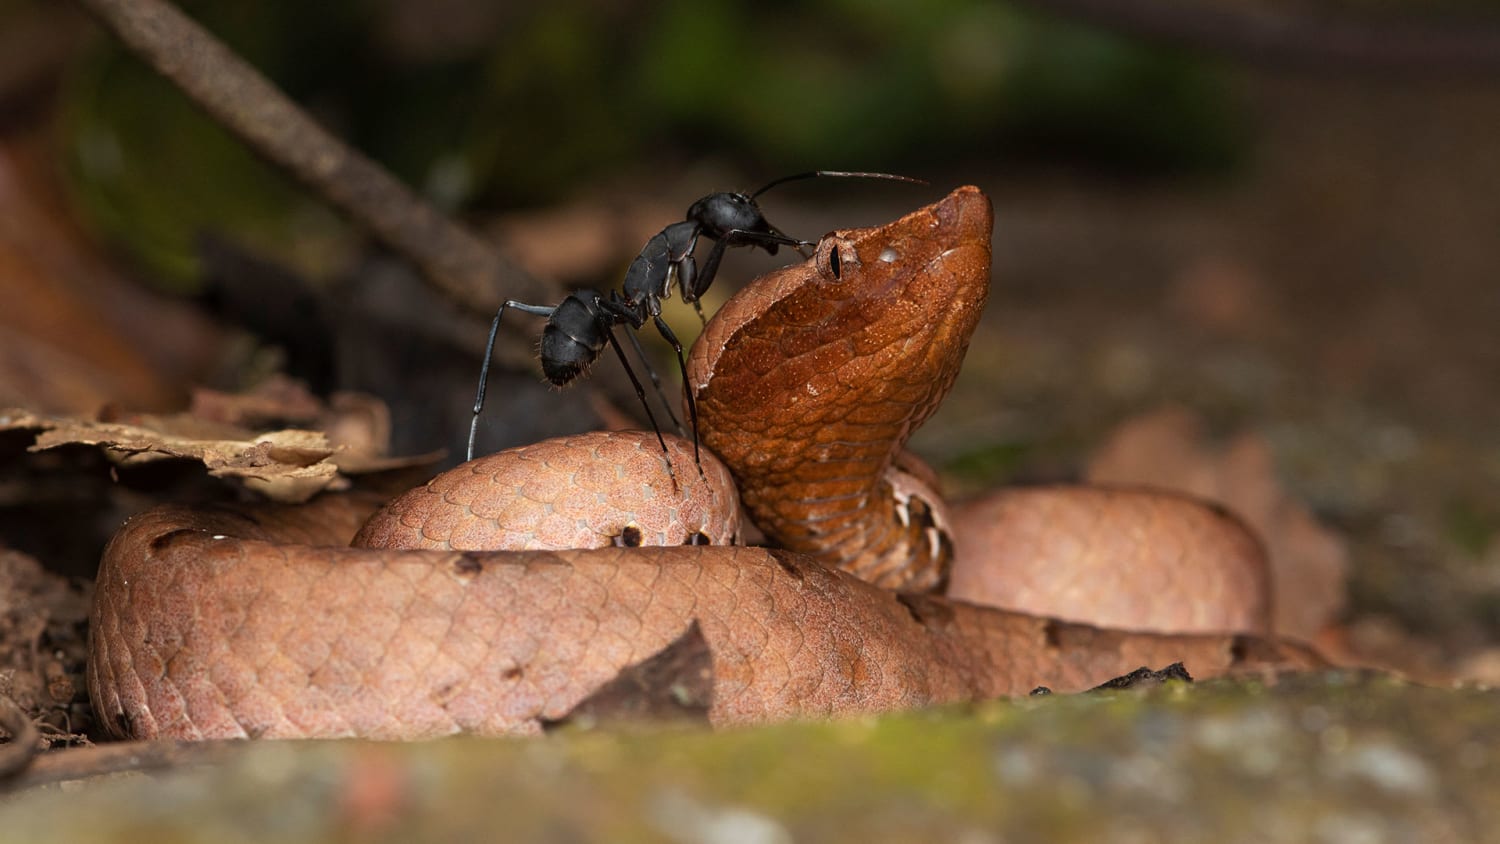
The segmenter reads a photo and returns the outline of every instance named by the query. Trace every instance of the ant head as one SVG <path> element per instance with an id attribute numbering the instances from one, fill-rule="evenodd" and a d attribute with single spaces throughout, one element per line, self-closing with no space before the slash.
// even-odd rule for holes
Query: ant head
<path id="1" fill-rule="evenodd" d="M 720 192 L 698 199 L 688 210 L 687 219 L 697 224 L 703 233 L 714 239 L 718 239 L 728 232 L 735 230 L 746 231 L 761 231 L 767 225 L 759 208 L 749 195 L 737 192 Z"/>

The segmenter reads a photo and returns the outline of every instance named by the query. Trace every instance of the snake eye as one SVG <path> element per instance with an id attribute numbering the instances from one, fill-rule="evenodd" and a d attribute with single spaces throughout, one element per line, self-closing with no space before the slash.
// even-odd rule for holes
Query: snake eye
<path id="1" fill-rule="evenodd" d="M 857 273 L 860 260 L 855 245 L 850 239 L 835 233 L 825 237 L 820 241 L 816 258 L 816 265 L 819 273 L 826 282 L 840 282 L 852 266 Z"/>

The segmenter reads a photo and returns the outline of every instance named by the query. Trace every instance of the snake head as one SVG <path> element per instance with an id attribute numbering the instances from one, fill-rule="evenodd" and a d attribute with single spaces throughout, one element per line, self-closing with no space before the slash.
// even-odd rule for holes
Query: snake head
<path id="1" fill-rule="evenodd" d="M 961 187 L 939 201 L 883 226 L 835 231 L 822 238 L 810 260 L 762 276 L 738 294 L 712 319 L 695 347 L 688 368 L 697 403 L 703 442 L 729 465 L 752 517 L 776 542 L 817 555 L 826 547 L 840 561 L 885 528 L 866 524 L 890 495 L 885 473 L 909 436 L 936 408 L 956 376 L 988 293 L 993 213 L 988 198 L 976 187 Z"/>
<path id="2" fill-rule="evenodd" d="M 700 401 L 755 382 L 757 402 L 804 391 L 816 367 L 826 376 L 843 375 L 852 387 L 881 387 L 884 383 L 956 373 L 988 292 L 993 214 L 989 200 L 977 187 L 960 187 L 940 201 L 883 226 L 835 231 L 822 238 L 810 260 L 760 276 L 724 306 L 707 326 L 689 361 L 689 378 Z"/>

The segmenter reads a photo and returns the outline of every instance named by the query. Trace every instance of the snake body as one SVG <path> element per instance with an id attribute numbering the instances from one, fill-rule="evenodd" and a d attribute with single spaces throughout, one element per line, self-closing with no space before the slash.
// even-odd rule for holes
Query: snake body
<path id="1" fill-rule="evenodd" d="M 653 436 L 614 431 L 548 442 L 471 462 L 386 505 L 358 532 L 362 543 L 404 548 L 344 546 L 374 503 L 358 496 L 327 496 L 296 508 L 268 506 L 236 511 L 163 507 L 130 519 L 104 551 L 96 593 L 88 677 L 95 709 L 112 733 L 130 737 L 412 737 L 533 732 L 578 710 L 629 668 L 652 665 L 668 672 L 663 686 L 701 686 L 706 717 L 714 725 L 842 714 L 1024 693 L 1040 685 L 1064 692 L 1089 687 L 1141 666 L 1183 661 L 1196 676 L 1242 667 L 1316 664 L 1316 657 L 1296 646 L 1233 632 L 1262 625 L 1266 600 L 1253 542 L 1232 519 L 1182 499 L 1116 491 L 1106 496 L 1136 504 L 1168 534 L 1159 544 L 1118 520 L 1119 504 L 1079 494 L 1106 546 L 1120 531 L 1155 555 L 1090 548 L 1081 558 L 1167 567 L 1150 586 L 1121 589 L 1140 607 L 1227 598 L 1230 611 L 1166 623 L 1169 629 L 1224 632 L 1152 633 L 1103 629 L 923 594 L 951 580 L 970 597 L 1015 591 L 1004 580 L 969 574 L 987 568 L 976 549 L 1002 541 L 951 525 L 929 475 L 900 450 L 950 386 L 988 290 L 991 207 L 977 188 L 964 188 L 887 226 L 830 233 L 810 261 L 762 277 L 731 300 L 707 327 L 688 365 L 707 444 L 700 475 L 689 445 L 672 438 L 665 460 Z M 782 550 L 704 545 L 737 535 L 732 475 L 751 517 Z M 1074 501 L 1067 491 L 1013 492 L 1006 522 L 1018 536 L 1060 510 L 1024 504 L 1028 494 Z M 595 547 L 552 551 L 492 551 L 543 533 Z M 1031 569 L 1067 571 L 1072 564 L 1010 550 Z M 1220 541 L 1206 555 L 1189 541 L 1194 530 L 1216 531 Z M 1200 572 L 1175 592 L 1172 564 Z M 1088 596 L 1064 593 L 1063 607 L 1082 611 Z"/>

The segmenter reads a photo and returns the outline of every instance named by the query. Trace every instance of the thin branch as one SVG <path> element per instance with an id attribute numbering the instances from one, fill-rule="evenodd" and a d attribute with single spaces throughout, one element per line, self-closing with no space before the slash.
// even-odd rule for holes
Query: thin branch
<path id="1" fill-rule="evenodd" d="M 0 695 L 0 730 L 4 730 L 10 741 L 0 745 L 0 781 L 17 776 L 31 764 L 41 750 L 41 740 L 39 731 L 29 715 L 7 695 Z"/>
<path id="2" fill-rule="evenodd" d="M 252 743 L 240 740 L 196 741 L 137 741 L 115 742 L 88 747 L 62 749 L 38 755 L 28 768 L 0 782 L 4 789 L 11 792 L 69 781 L 84 780 L 127 771 L 148 772 L 224 763 L 251 747 Z"/>
<path id="3" fill-rule="evenodd" d="M 1343 12 L 1338 15 L 1241 4 L 1205 3 L 1200 0 L 1020 0 L 1022 5 L 1140 37 L 1168 42 L 1189 48 L 1222 53 L 1250 62 L 1365 71 L 1398 71 L 1409 74 L 1491 74 L 1500 69 L 1500 21 L 1493 18 L 1468 23 L 1386 19 L 1379 23 Z"/>
<path id="4" fill-rule="evenodd" d="M 391 249 L 416 264 L 429 281 L 464 306 L 480 314 L 492 315 L 506 297 L 546 303 L 557 297 L 557 292 L 519 267 L 467 229 L 455 223 L 405 187 L 378 164 L 351 149 L 328 133 L 249 64 L 165 0 L 79 0 L 137 55 L 188 95 L 194 102 L 271 162 L 289 171 L 382 240 Z"/>

